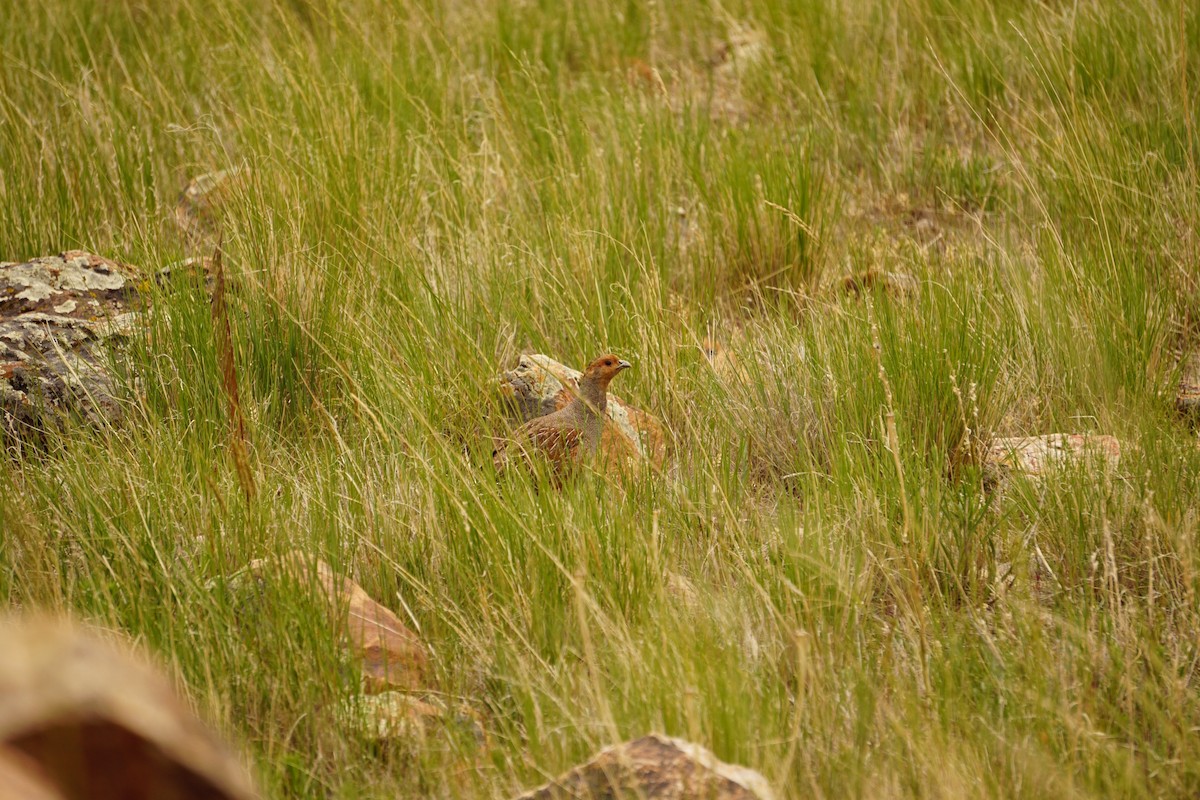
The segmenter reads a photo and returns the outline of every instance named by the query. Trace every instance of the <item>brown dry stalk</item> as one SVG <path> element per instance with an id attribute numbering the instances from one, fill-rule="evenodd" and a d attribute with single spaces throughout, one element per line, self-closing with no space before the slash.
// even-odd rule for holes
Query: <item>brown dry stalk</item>
<path id="1" fill-rule="evenodd" d="M 226 300 L 226 288 L 222 254 L 223 236 L 216 246 L 213 260 L 214 286 L 211 304 L 215 340 L 222 385 L 228 401 L 228 412 L 231 429 L 231 450 L 239 482 L 248 501 L 253 499 L 256 493 L 255 483 L 249 465 L 245 418 L 240 401 L 231 328 Z"/>

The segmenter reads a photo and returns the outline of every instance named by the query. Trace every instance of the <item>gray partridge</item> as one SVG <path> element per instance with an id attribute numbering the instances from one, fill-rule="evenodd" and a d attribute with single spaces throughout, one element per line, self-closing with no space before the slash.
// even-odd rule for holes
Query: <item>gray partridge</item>
<path id="1" fill-rule="evenodd" d="M 518 429 L 510 440 L 501 443 L 493 453 L 493 461 L 498 472 L 502 472 L 517 460 L 532 468 L 535 456 L 547 461 L 555 477 L 560 477 L 576 464 L 597 452 L 603 430 L 607 403 L 607 388 L 612 379 L 631 364 L 611 354 L 599 356 L 586 367 L 578 383 L 578 392 L 569 404 L 557 411 L 531 420 Z"/>

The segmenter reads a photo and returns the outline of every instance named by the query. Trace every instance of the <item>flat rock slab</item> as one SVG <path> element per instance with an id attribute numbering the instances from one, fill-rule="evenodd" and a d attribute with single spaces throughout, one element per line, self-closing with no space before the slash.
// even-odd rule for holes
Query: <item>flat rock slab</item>
<path id="1" fill-rule="evenodd" d="M 364 690 L 370 693 L 383 692 L 393 689 L 424 689 L 428 668 L 428 657 L 423 643 L 392 611 L 373 600 L 359 585 L 346 578 L 337 576 L 328 563 L 299 552 L 293 552 L 281 558 L 256 559 L 249 566 L 248 571 L 255 581 L 264 581 L 271 577 L 277 577 L 313 587 L 326 599 L 334 613 L 341 615 L 338 625 L 349 655 L 361 665 Z"/>
<path id="2" fill-rule="evenodd" d="M 97 424 L 115 421 L 121 413 L 108 343 L 135 331 L 143 305 L 132 268 L 84 251 L 70 251 L 21 263 L 0 263 L 0 439 L 24 440 L 69 415 Z"/>
<path id="3" fill-rule="evenodd" d="M 14 751 L 20 760 L 9 758 L 0 767 L 13 769 L 32 762 L 38 768 L 34 778 L 50 783 L 63 798 L 99 800 L 173 798 L 180 800 L 249 800 L 257 795 L 244 768 L 225 745 L 181 702 L 166 679 L 134 654 L 82 630 L 58 621 L 34 618 L 0 623 L 0 753 Z"/>
<path id="4" fill-rule="evenodd" d="M 501 393 L 508 401 L 518 424 L 551 413 L 569 404 L 575 396 L 581 372 L 566 366 L 543 354 L 521 355 L 517 368 L 502 373 L 499 380 Z M 625 402 L 610 392 L 606 411 L 607 421 L 602 435 L 600 448 L 607 464 L 626 463 L 639 464 L 647 461 L 660 469 L 666 461 L 666 443 L 661 423 L 650 414 Z"/>
<path id="5" fill-rule="evenodd" d="M 754 770 L 720 761 L 707 749 L 686 741 L 654 734 L 600 751 L 590 762 L 573 769 L 544 786 L 521 795 L 515 800 L 615 800 L 619 798 L 646 800 L 773 800 L 774 794 L 767 780 Z"/>
<path id="6" fill-rule="evenodd" d="M 1090 458 L 1100 462 L 1110 469 L 1115 469 L 1119 465 L 1122 447 L 1120 441 L 1112 436 L 1056 433 L 1038 436 L 1001 438 L 993 440 L 985 456 L 984 463 L 985 472 L 999 478 L 1014 474 L 1022 474 L 1032 478 L 1042 478 L 1051 470 L 1073 463 L 1081 463 Z"/>

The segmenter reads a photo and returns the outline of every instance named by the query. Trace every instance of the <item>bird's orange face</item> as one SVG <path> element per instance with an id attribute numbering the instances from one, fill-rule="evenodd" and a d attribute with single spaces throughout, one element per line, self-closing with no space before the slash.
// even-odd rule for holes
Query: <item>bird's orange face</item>
<path id="1" fill-rule="evenodd" d="M 623 360 L 611 354 L 598 357 L 589 364 L 584 372 L 584 377 L 590 377 L 597 379 L 606 384 L 619 372 L 632 366 L 629 362 Z"/>

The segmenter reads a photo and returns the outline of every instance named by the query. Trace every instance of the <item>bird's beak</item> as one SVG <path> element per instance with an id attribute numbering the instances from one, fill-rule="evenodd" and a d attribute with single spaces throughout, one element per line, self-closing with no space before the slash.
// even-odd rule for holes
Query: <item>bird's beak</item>
<path id="1" fill-rule="evenodd" d="M 617 366 L 618 371 L 630 368 L 632 367 L 632 364 L 624 360 L 620 360 Z"/>

